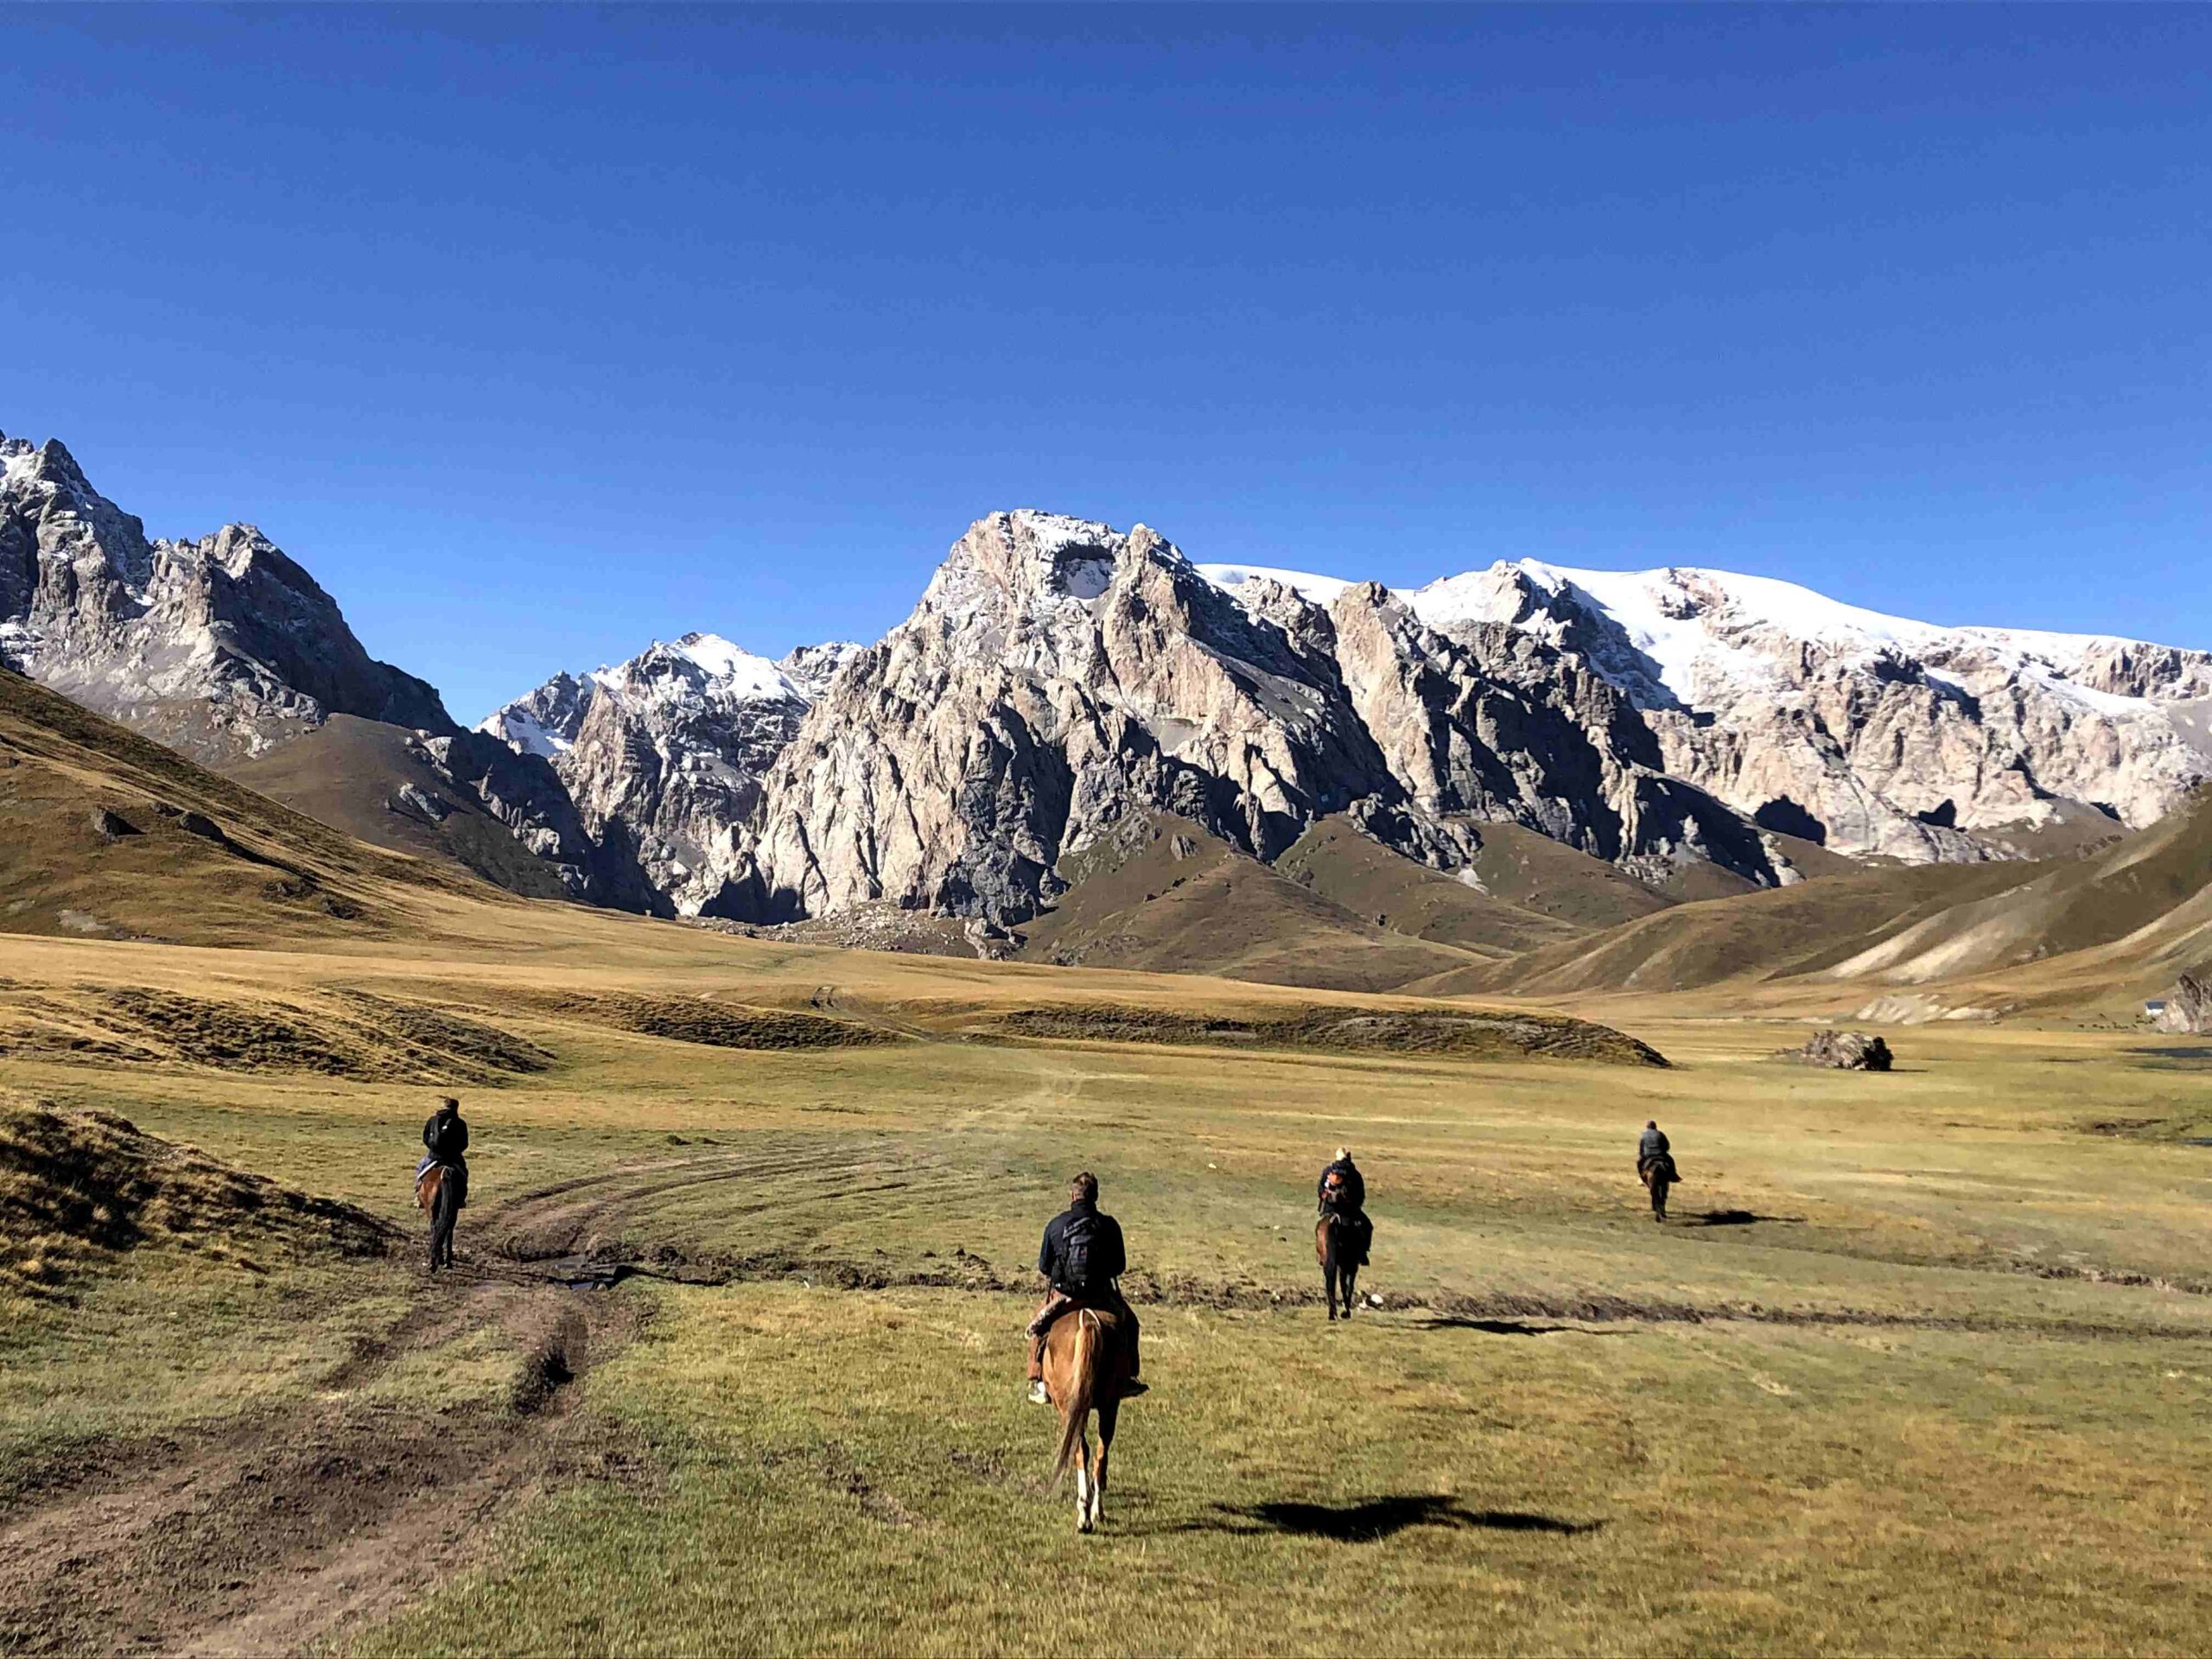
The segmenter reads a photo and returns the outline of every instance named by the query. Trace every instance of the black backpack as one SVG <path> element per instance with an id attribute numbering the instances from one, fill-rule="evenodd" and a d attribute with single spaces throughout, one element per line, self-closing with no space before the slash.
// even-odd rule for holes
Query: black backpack
<path id="1" fill-rule="evenodd" d="M 1059 1258 L 1059 1280 L 1064 1288 L 1074 1291 L 1086 1291 L 1091 1288 L 1091 1255 L 1096 1228 L 1096 1217 L 1078 1212 L 1071 1215 L 1061 1234 Z"/>

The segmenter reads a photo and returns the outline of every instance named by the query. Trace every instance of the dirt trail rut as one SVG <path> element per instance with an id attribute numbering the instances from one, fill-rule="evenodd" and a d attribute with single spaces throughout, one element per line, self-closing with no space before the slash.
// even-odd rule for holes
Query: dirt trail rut
<path id="1" fill-rule="evenodd" d="M 439 1285 L 446 1301 L 368 1341 L 324 1379 L 315 1401 L 196 1433 L 107 1446 L 31 1479 L 0 1516 L 0 1651 L 251 1654 L 291 1651 L 397 1609 L 483 1539 L 493 1523 L 541 1489 L 578 1478 L 634 1478 L 643 1464 L 610 1430 L 571 1414 L 565 1382 L 627 1337 L 630 1313 L 617 1300 L 556 1289 L 512 1268 L 464 1268 Z M 512 1399 L 446 1411 L 356 1395 L 404 1357 L 430 1354 L 489 1325 L 508 1332 L 521 1355 Z"/>

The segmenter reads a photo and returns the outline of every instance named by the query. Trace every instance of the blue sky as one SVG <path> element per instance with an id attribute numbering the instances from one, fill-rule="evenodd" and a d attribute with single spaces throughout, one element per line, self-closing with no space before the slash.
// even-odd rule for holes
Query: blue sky
<path id="1" fill-rule="evenodd" d="M 2104 630 L 2211 647 L 2212 10 L 2133 8 L 1274 10 L 63 9 L 16 7 L 0 70 L 9 257 L 0 263 L 0 429 L 67 442 L 104 490 L 164 534 L 255 520 L 337 594 L 371 651 L 430 677 L 467 720 L 560 667 L 589 667 L 697 626 L 771 652 L 823 636 L 874 637 L 904 615 L 947 543 L 984 511 L 1030 505 L 1160 528 L 1195 558 L 1274 563 L 1404 583 L 1519 555 L 1609 567 L 1697 563 L 1775 575 L 1929 620 Z"/>

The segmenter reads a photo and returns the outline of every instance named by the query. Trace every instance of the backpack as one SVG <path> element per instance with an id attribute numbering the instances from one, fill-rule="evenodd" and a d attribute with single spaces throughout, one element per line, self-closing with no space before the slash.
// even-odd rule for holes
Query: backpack
<path id="1" fill-rule="evenodd" d="M 1059 1281 L 1066 1289 L 1082 1291 L 1091 1289 L 1091 1255 L 1096 1232 L 1096 1217 L 1079 1213 L 1072 1214 L 1062 1233 L 1059 1256 Z"/>

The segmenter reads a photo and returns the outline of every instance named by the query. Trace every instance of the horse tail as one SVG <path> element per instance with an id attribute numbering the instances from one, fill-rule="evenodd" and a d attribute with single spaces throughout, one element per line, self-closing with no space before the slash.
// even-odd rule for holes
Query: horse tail
<path id="1" fill-rule="evenodd" d="M 1052 1478 L 1052 1487 L 1057 1488 L 1077 1456 L 1093 1405 L 1096 1382 L 1098 1315 L 1086 1307 L 1075 1313 L 1077 1325 L 1071 1359 L 1072 1375 L 1068 1403 Z"/>

